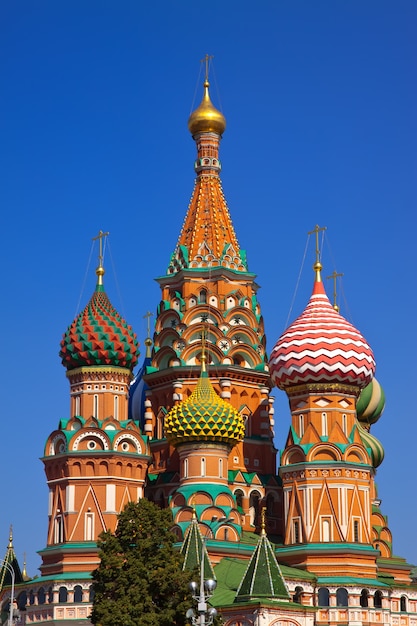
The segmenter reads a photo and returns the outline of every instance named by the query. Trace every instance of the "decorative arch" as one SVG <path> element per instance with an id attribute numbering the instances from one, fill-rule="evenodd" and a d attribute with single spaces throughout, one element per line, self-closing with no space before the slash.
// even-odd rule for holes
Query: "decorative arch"
<path id="1" fill-rule="evenodd" d="M 307 461 L 338 461 L 342 460 L 342 456 L 340 450 L 336 447 L 331 444 L 327 443 L 325 444 L 318 444 L 312 447 L 312 448 L 307 454 Z"/>

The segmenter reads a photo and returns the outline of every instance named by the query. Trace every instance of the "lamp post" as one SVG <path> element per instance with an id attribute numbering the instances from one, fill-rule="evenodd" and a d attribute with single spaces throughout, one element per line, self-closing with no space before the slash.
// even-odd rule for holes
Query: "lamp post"
<path id="1" fill-rule="evenodd" d="M 15 572 L 13 568 L 10 563 L 3 559 L 0 561 L 0 565 L 5 567 L 11 576 L 11 594 L 9 606 L 9 613 L 8 626 L 13 626 L 13 607 L 14 599 L 15 577 Z"/>
<path id="2" fill-rule="evenodd" d="M 204 580 L 204 567 L 205 545 L 203 539 L 200 568 L 200 583 L 199 585 L 194 581 L 190 583 L 190 588 L 192 592 L 192 596 L 197 602 L 197 616 L 193 608 L 187 610 L 186 617 L 191 620 L 193 626 L 210 626 L 217 614 L 217 610 L 213 607 L 208 609 L 207 601 L 212 596 L 217 584 L 215 580 L 211 579 Z"/>

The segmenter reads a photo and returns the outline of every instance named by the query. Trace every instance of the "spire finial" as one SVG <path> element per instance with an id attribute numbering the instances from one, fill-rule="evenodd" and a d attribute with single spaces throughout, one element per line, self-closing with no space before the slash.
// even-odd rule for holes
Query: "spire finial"
<path id="1" fill-rule="evenodd" d="M 266 535 L 266 508 L 264 505 L 261 510 L 261 535 L 264 536 Z"/>
<path id="2" fill-rule="evenodd" d="M 206 365 L 207 361 L 206 350 L 206 343 L 207 331 L 204 325 L 202 332 L 201 338 L 202 342 L 201 365 L 201 371 L 202 373 L 206 372 Z"/>
<path id="3" fill-rule="evenodd" d="M 109 234 L 109 232 L 104 232 L 100 230 L 97 236 L 92 238 L 93 241 L 99 239 L 99 263 L 97 268 L 96 273 L 98 277 L 98 281 L 97 284 L 101 286 L 104 283 L 102 278 L 105 272 L 103 265 L 103 241 Z"/>
<path id="4" fill-rule="evenodd" d="M 149 311 L 142 317 L 147 318 L 147 336 L 144 343 L 145 343 L 146 349 L 146 358 L 150 358 L 151 357 L 151 353 L 152 341 L 150 330 L 150 319 L 153 315 L 153 313 Z"/>
<path id="5" fill-rule="evenodd" d="M 316 250 L 315 249 L 316 259 L 313 268 L 316 273 L 316 282 L 321 282 L 321 273 L 322 265 L 320 261 L 320 257 L 319 238 L 319 232 L 325 231 L 328 227 L 319 227 L 317 224 L 314 229 L 308 232 L 308 236 L 309 235 L 315 234 L 315 238 Z"/>
<path id="6" fill-rule="evenodd" d="M 202 60 L 201 58 L 201 63 L 205 63 L 205 85 L 209 83 L 208 79 L 209 73 L 209 68 L 210 60 L 214 58 L 213 55 L 206 54 L 204 58 Z"/>
<path id="7" fill-rule="evenodd" d="M 333 307 L 338 313 L 339 311 L 339 307 L 337 304 L 337 277 L 341 277 L 345 274 L 341 273 L 337 273 L 335 269 L 331 275 L 326 277 L 328 279 L 333 279 Z"/>
<path id="8" fill-rule="evenodd" d="M 8 549 L 12 549 L 13 547 L 13 529 L 12 525 L 10 525 L 9 534 L 9 540 Z"/>

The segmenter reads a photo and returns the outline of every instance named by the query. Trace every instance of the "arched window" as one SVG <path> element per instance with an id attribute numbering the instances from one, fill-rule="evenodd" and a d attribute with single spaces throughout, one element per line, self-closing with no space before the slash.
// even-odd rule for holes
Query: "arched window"
<path id="1" fill-rule="evenodd" d="M 81 603 L 83 598 L 83 595 L 82 588 L 80 585 L 76 585 L 74 588 L 74 602 L 79 603 Z"/>
<path id="2" fill-rule="evenodd" d="M 237 490 L 236 490 L 234 494 L 236 499 L 236 504 L 239 511 L 242 512 L 243 508 L 243 492 L 239 489 Z"/>
<path id="3" fill-rule="evenodd" d="M 183 477 L 186 478 L 188 477 L 188 459 L 184 459 L 183 466 Z"/>
<path id="4" fill-rule="evenodd" d="M 322 541 L 325 542 L 330 542 L 330 520 L 326 519 L 325 519 L 323 520 L 322 521 Z"/>
<path id="5" fill-rule="evenodd" d="M 250 512 L 250 517 L 251 525 L 258 526 L 259 520 L 259 506 L 260 496 L 259 492 L 255 491 L 250 494 L 249 506 Z"/>
<path id="6" fill-rule="evenodd" d="M 20 593 L 17 599 L 18 609 L 23 611 L 24 610 L 25 610 L 27 603 L 27 594 L 24 590 L 22 593 Z"/>
<path id="7" fill-rule="evenodd" d="M 61 514 L 59 514 L 55 516 L 54 525 L 54 543 L 58 544 L 63 542 L 64 540 L 64 536 L 63 519 Z"/>
<path id="8" fill-rule="evenodd" d="M 93 585 L 90 585 L 89 590 L 89 602 L 93 602 L 95 594 L 94 588 Z"/>
<path id="9" fill-rule="evenodd" d="M 207 299 L 207 294 L 206 290 L 201 290 L 199 295 L 199 299 L 200 303 L 206 303 Z"/>
<path id="10" fill-rule="evenodd" d="M 205 477 L 206 475 L 206 460 L 203 456 L 201 459 L 201 477 Z"/>
<path id="11" fill-rule="evenodd" d="M 343 588 L 338 588 L 336 592 L 336 603 L 338 607 L 347 607 L 348 605 L 348 593 L 347 589 Z"/>
<path id="12" fill-rule="evenodd" d="M 48 603 L 51 604 L 53 603 L 53 588 L 51 587 L 49 587 L 48 592 Z"/>
<path id="13" fill-rule="evenodd" d="M 89 512 L 85 513 L 85 541 L 93 541 L 95 537 L 94 532 L 94 513 L 92 512 Z"/>
<path id="14" fill-rule="evenodd" d="M 377 590 L 374 594 L 374 607 L 377 608 L 382 608 L 382 592 L 379 590 Z"/>
<path id="15" fill-rule="evenodd" d="M 29 597 L 29 604 L 32 605 L 35 603 L 35 596 L 33 590 L 30 590 Z"/>
<path id="16" fill-rule="evenodd" d="M 360 599 L 360 606 L 365 608 L 368 607 L 368 601 L 369 593 L 367 589 L 362 589 Z"/>
<path id="17" fill-rule="evenodd" d="M 119 398 L 116 394 L 114 397 L 114 415 L 115 419 L 118 419 L 118 412 L 119 402 Z"/>
<path id="18" fill-rule="evenodd" d="M 345 435 L 346 433 L 347 435 L 347 416 L 348 415 L 344 414 L 342 416 L 342 429 Z"/>
<path id="19" fill-rule="evenodd" d="M 324 607 L 328 607 L 329 605 L 329 600 L 330 596 L 328 588 L 319 588 L 318 593 L 318 602 L 319 606 Z"/>
<path id="20" fill-rule="evenodd" d="M 59 589 L 59 599 L 58 597 L 59 603 L 66 603 L 68 599 L 68 592 L 66 587 L 62 586 Z"/>
<path id="21" fill-rule="evenodd" d="M 296 586 L 294 592 L 293 599 L 292 597 L 293 602 L 300 603 L 301 603 L 302 598 L 303 588 L 300 586 Z"/>
<path id="22" fill-rule="evenodd" d="M 43 587 L 40 587 L 37 594 L 38 596 L 38 604 L 40 605 L 45 603 L 46 596 L 45 591 Z"/>
<path id="23" fill-rule="evenodd" d="M 304 434 L 304 416 L 305 415 L 301 414 L 299 416 L 299 435 L 301 438 Z"/>
<path id="24" fill-rule="evenodd" d="M 407 610 L 407 597 L 405 596 L 401 596 L 400 601 L 400 611 L 402 612 L 406 612 Z"/>
<path id="25" fill-rule="evenodd" d="M 223 459 L 220 458 L 219 461 L 219 477 L 222 478 L 223 476 Z"/>

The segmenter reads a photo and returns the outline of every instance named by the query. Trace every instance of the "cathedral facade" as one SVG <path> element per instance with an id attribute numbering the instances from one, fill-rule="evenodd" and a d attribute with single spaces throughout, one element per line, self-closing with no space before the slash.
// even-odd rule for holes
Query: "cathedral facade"
<path id="1" fill-rule="evenodd" d="M 107 234 L 100 231 L 96 289 L 87 305 L 63 334 L 60 353 L 69 383 L 70 413 L 47 438 L 42 458 L 49 490 L 47 541 L 41 555 L 40 577 L 30 580 L 20 574 L 15 588 L 18 624 L 63 624 L 75 620 L 88 623 L 93 597 L 91 573 L 98 565 L 96 540 L 102 531 L 115 529 L 117 516 L 128 502 L 146 498 L 172 511 L 174 531 L 187 559 L 193 559 L 190 550 L 204 541 L 217 587 L 212 599 L 226 626 L 306 626 L 335 624 L 417 626 L 417 588 L 406 560 L 393 555 L 391 534 L 377 495 L 374 475 L 383 458 L 383 447 L 370 431 L 385 407 L 382 388 L 374 377 L 375 362 L 372 350 L 360 332 L 342 316 L 326 295 L 318 250 L 312 276 L 312 294 L 300 316 L 283 333 L 268 356 L 256 275 L 249 271 L 247 259 L 237 239 L 221 184 L 220 143 L 227 124 L 224 115 L 212 105 L 207 74 L 201 103 L 191 115 L 187 125 L 196 145 L 195 180 L 191 200 L 165 274 L 157 279 L 161 289 L 153 336 L 146 339 L 146 355 L 135 377 L 139 354 L 135 332 L 112 306 L 104 285 L 103 239 Z M 287 394 L 289 403 L 288 437 L 279 459 L 274 444 L 274 386 Z M 12 593 L 3 566 L 2 608 L 5 613 Z M 16 559 L 10 542 L 6 562 Z"/>

